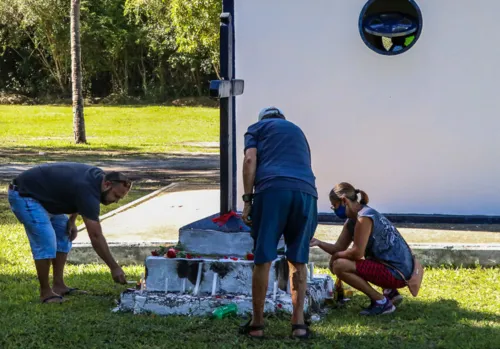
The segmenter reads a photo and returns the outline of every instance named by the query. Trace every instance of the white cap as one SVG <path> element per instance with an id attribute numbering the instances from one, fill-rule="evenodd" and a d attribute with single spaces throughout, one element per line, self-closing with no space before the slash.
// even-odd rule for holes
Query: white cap
<path id="1" fill-rule="evenodd" d="M 274 107 L 266 107 L 261 110 L 258 117 L 258 120 L 261 121 L 264 117 L 272 115 L 280 115 L 284 117 L 284 114 L 281 109 Z"/>

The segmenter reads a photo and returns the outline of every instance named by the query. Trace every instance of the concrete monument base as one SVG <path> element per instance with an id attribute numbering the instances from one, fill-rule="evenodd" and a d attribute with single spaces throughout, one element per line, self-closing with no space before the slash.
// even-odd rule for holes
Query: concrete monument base
<path id="1" fill-rule="evenodd" d="M 149 313 L 153 313 L 159 315 L 211 316 L 213 311 L 217 308 L 231 303 L 237 305 L 237 315 L 246 315 L 252 312 L 252 299 L 251 295 L 239 294 L 226 294 L 212 295 L 205 292 L 199 295 L 193 295 L 192 293 L 168 292 L 140 290 L 130 289 L 122 293 L 117 310 L 124 312 L 133 312 L 134 314 Z M 308 287 L 304 305 L 304 312 L 309 315 L 313 313 L 322 313 L 325 306 L 326 299 L 331 298 L 333 283 L 331 278 L 326 275 L 317 275 L 308 281 Z M 285 291 L 278 289 L 276 292 L 266 297 L 264 313 L 275 313 L 282 312 L 291 314 L 293 310 L 291 295 Z"/>
<path id="2" fill-rule="evenodd" d="M 252 251 L 254 247 L 254 242 L 250 234 L 251 230 L 243 221 L 239 216 L 229 216 L 227 221 L 217 222 L 218 214 L 213 215 L 205 218 L 182 227 L 179 230 L 179 242 L 186 251 L 204 255 L 220 255 L 218 256 L 230 255 L 242 257 L 248 252 Z M 278 249 L 282 249 L 284 245 L 283 237 L 279 242 Z"/>
<path id="3" fill-rule="evenodd" d="M 176 315 L 207 316 L 217 307 L 232 303 L 237 306 L 237 314 L 252 313 L 252 277 L 254 262 L 246 255 L 253 251 L 253 241 L 250 234 L 250 229 L 237 214 L 232 213 L 222 216 L 214 215 L 182 227 L 179 234 L 179 244 L 169 251 L 162 247 L 158 250 L 152 251 L 153 256 L 145 257 L 145 276 L 140 285 L 140 289 L 130 289 L 122 293 L 117 310 L 131 311 L 135 313 L 150 312 L 160 315 Z M 278 258 L 271 262 L 268 287 L 266 295 L 265 312 L 270 313 L 281 311 L 292 313 L 292 306 L 289 282 L 289 266 L 285 257 L 279 250 L 285 244 L 281 240 L 278 248 Z M 329 275 L 313 275 L 314 264 L 309 265 L 307 294 L 305 301 L 305 312 L 320 313 L 326 299 L 333 297 L 333 281 Z"/>

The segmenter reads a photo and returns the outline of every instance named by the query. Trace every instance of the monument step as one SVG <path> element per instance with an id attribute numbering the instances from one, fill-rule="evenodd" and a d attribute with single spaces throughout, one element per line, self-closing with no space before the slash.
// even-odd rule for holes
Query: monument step
<path id="1" fill-rule="evenodd" d="M 253 261 L 243 260 L 200 258 L 189 259 L 183 258 L 170 258 L 150 256 L 145 260 L 146 274 L 146 291 L 161 291 L 191 293 L 196 291 L 200 294 L 207 293 L 223 294 L 230 293 L 241 295 L 251 295 L 252 273 L 254 265 Z M 288 264 L 285 258 L 281 256 L 272 262 L 269 278 L 268 296 L 273 293 L 276 281 L 276 288 L 286 291 L 288 286 Z"/>
<path id="2" fill-rule="evenodd" d="M 237 307 L 237 315 L 244 315 L 252 313 L 252 298 L 250 295 L 236 294 L 213 295 L 204 293 L 197 296 L 189 293 L 182 294 L 177 292 L 166 292 L 146 290 L 144 291 L 129 289 L 121 294 L 120 302 L 115 311 L 132 312 L 135 314 L 146 313 L 153 313 L 159 315 L 179 315 L 202 316 L 210 316 L 214 310 L 218 307 L 234 303 Z M 324 275 L 317 275 L 308 281 L 308 286 L 304 304 L 304 312 L 308 315 L 324 313 L 327 298 L 331 300 L 332 292 L 333 282 L 330 276 Z M 266 313 L 274 313 L 283 312 L 291 314 L 293 309 L 291 295 L 285 291 L 278 289 L 276 292 L 266 297 L 264 311 Z"/>

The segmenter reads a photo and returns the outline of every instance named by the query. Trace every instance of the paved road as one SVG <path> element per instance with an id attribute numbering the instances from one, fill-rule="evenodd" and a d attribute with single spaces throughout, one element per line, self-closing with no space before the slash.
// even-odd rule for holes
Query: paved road
<path id="1" fill-rule="evenodd" d="M 184 155 L 177 155 L 164 159 L 153 160 L 151 159 L 127 159 L 107 160 L 90 162 L 88 163 L 100 167 L 106 171 L 122 171 L 134 180 L 143 180 L 152 179 L 159 180 L 166 183 L 171 182 L 183 182 L 192 180 L 209 184 L 217 184 L 219 181 L 219 154 L 199 154 L 195 155 L 188 154 Z M 0 164 L 0 180 L 9 180 L 25 170 L 34 166 L 36 164 Z"/>

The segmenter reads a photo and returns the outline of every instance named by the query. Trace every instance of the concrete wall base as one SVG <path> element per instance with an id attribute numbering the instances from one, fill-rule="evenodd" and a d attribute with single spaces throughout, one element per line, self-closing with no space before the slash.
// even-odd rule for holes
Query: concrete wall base
<path id="1" fill-rule="evenodd" d="M 438 266 L 471 267 L 479 265 L 485 267 L 492 267 L 500 265 L 500 244 L 410 244 L 410 246 L 421 262 L 425 266 L 440 267 Z M 134 265 L 138 264 L 143 265 L 146 258 L 151 255 L 151 250 L 156 248 L 161 244 L 170 244 L 175 245 L 175 241 L 170 242 L 146 243 L 141 244 L 133 243 L 114 243 L 110 244 L 110 248 L 113 255 L 121 265 Z M 104 263 L 97 255 L 90 244 L 74 244 L 74 249 L 68 254 L 68 262 L 76 264 Z M 319 267 L 328 267 L 330 256 L 318 248 L 310 248 L 310 261 L 315 263 Z"/>

